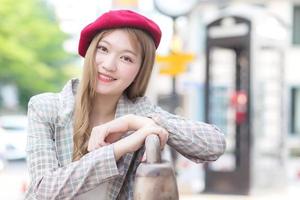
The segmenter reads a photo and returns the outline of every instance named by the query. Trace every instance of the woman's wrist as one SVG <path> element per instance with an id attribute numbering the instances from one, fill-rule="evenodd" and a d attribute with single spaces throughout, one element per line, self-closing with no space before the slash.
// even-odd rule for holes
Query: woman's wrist
<path id="1" fill-rule="evenodd" d="M 129 125 L 129 129 L 132 130 L 137 130 L 141 128 L 146 125 L 155 124 L 155 122 L 150 118 L 136 115 L 132 114 L 128 114 L 130 115 L 127 115 L 127 122 Z"/>
<path id="2" fill-rule="evenodd" d="M 124 139 L 123 141 L 122 139 L 118 141 L 113 144 L 113 147 L 114 155 L 117 162 L 121 157 L 127 153 L 128 153 L 128 147 L 127 147 L 125 142 L 124 144 Z"/>

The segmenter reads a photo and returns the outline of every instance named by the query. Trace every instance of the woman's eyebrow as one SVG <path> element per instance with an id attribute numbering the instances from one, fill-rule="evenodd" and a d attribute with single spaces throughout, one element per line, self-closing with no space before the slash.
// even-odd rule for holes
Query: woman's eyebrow
<path id="1" fill-rule="evenodd" d="M 137 56 L 137 53 L 129 49 L 125 49 L 120 52 L 125 52 L 133 54 L 135 56 Z M 102 42 L 105 43 L 110 46 L 111 46 L 111 43 L 107 41 L 104 39 L 99 42 L 100 43 Z"/>
<path id="2" fill-rule="evenodd" d="M 127 52 L 133 54 L 135 56 L 136 56 L 138 55 L 134 52 L 130 50 L 126 49 L 127 50 L 123 50 L 123 52 Z"/>
<path id="3" fill-rule="evenodd" d="M 111 45 L 108 41 L 104 40 L 100 40 L 98 44 L 102 42 L 107 43 L 105 44 Z"/>

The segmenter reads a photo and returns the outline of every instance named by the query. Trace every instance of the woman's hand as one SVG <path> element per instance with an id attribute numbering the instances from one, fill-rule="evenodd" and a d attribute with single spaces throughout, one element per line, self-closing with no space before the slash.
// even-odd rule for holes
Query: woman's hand
<path id="1" fill-rule="evenodd" d="M 162 150 L 163 148 L 167 142 L 169 134 L 165 129 L 155 124 L 150 124 L 143 127 L 126 137 L 114 143 L 114 151 L 116 160 L 117 160 L 122 156 L 127 153 L 133 152 L 138 150 L 144 143 L 147 136 L 151 134 L 155 134 L 159 136 L 160 140 L 160 146 Z"/>
<path id="2" fill-rule="evenodd" d="M 91 132 L 88 145 L 88 151 L 92 151 L 103 146 L 113 143 L 119 140 L 122 136 L 122 135 L 128 131 L 134 131 L 139 129 L 147 125 L 154 125 L 155 123 L 152 119 L 145 117 L 129 114 L 113 120 L 107 123 L 94 127 Z"/>

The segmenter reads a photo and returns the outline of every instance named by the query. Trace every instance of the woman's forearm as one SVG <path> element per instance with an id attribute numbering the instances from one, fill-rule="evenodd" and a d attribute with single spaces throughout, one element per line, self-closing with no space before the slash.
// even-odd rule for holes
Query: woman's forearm
<path id="1" fill-rule="evenodd" d="M 119 140 L 113 144 L 114 155 L 117 162 L 123 155 L 125 155 L 126 153 L 130 153 L 128 151 L 128 148 L 125 142 L 124 143 L 124 139 L 120 139 L 122 140 Z"/>
<path id="2" fill-rule="evenodd" d="M 134 152 L 141 148 L 147 136 L 151 134 L 155 134 L 159 136 L 160 138 L 161 145 L 162 149 L 163 147 L 166 143 L 169 135 L 167 131 L 161 127 L 155 124 L 148 124 L 129 135 L 119 140 L 113 144 L 114 155 L 117 162 L 124 154 Z"/>
<path id="3" fill-rule="evenodd" d="M 126 119 L 125 119 L 128 124 L 129 131 L 130 130 L 137 130 L 146 125 L 156 124 L 155 123 L 152 119 L 151 119 L 147 117 L 140 116 L 132 114 L 130 114 L 125 116 Z"/>

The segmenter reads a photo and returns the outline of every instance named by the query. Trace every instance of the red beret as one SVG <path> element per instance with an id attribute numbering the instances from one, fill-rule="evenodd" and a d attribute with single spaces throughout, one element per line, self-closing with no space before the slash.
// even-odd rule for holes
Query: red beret
<path id="1" fill-rule="evenodd" d="M 86 52 L 94 36 L 101 31 L 105 29 L 119 28 L 126 27 L 130 27 L 139 29 L 143 30 L 149 34 L 152 38 L 155 44 L 156 48 L 157 48 L 160 42 L 161 36 L 161 31 L 159 27 L 156 23 L 149 19 L 135 12 L 128 10 L 114 10 L 105 13 L 98 18 L 93 22 L 86 26 L 81 32 L 79 43 L 78 51 L 81 56 L 85 57 Z"/>

